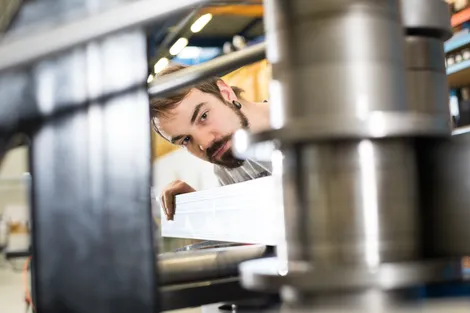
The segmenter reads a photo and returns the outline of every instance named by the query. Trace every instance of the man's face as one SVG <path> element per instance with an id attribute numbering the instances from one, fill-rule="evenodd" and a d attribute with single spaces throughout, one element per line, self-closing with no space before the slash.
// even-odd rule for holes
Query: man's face
<path id="1" fill-rule="evenodd" d="M 158 119 L 158 128 L 160 132 L 166 139 L 175 144 L 186 147 L 190 153 L 204 160 L 230 168 L 235 168 L 242 165 L 243 161 L 235 158 L 232 153 L 232 142 L 231 138 L 235 131 L 242 128 L 248 128 L 248 122 L 244 114 L 229 101 L 231 95 L 230 91 L 225 92 L 221 90 L 223 98 L 228 100 L 223 101 L 219 98 L 211 94 L 205 93 L 197 89 L 192 89 L 188 95 L 175 108 L 168 112 L 169 114 Z"/>

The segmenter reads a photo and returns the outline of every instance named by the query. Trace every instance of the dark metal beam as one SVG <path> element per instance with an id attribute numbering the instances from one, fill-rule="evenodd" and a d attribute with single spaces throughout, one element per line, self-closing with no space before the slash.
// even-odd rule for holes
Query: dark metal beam
<path id="1" fill-rule="evenodd" d="M 32 136 L 30 164 L 32 177 L 32 236 L 35 301 L 37 312 L 58 313 L 126 313 L 130 312 L 151 313 L 160 312 L 156 260 L 150 204 L 151 172 L 151 145 L 147 91 L 144 86 L 137 84 L 146 67 L 146 39 L 143 31 L 132 31 L 107 37 L 101 42 L 48 61 L 41 62 L 34 70 L 35 84 L 33 88 L 41 110 L 52 111 L 60 107 L 77 105 L 73 100 L 86 99 L 94 95 L 121 90 L 122 86 L 140 86 L 120 92 L 119 97 L 110 97 L 81 106 L 71 114 L 50 117 L 42 122 Z"/>

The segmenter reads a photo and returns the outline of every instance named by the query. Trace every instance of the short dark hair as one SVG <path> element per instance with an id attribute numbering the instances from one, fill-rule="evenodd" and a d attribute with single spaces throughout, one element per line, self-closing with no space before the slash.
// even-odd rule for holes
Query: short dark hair
<path id="1" fill-rule="evenodd" d="M 157 97 L 150 100 L 150 107 L 152 124 L 156 132 L 160 134 L 156 126 L 156 119 L 168 113 L 168 111 L 176 107 L 189 93 L 192 88 L 195 88 L 203 92 L 211 94 L 223 101 L 225 101 L 220 92 L 217 83 L 222 78 L 215 76 L 201 81 L 192 86 L 181 89 L 169 96 L 164 98 L 159 98 Z M 187 65 L 176 64 L 167 67 L 158 74 L 159 77 L 173 73 L 188 67 Z M 238 87 L 230 86 L 238 98 L 242 98 L 242 94 L 244 91 Z"/>

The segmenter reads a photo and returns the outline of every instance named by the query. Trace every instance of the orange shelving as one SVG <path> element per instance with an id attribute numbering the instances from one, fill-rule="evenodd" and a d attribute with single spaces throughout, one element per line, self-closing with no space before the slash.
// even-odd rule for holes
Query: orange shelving
<path id="1" fill-rule="evenodd" d="M 456 27 L 468 21 L 470 21 L 470 7 L 452 15 L 451 22 L 452 27 Z"/>

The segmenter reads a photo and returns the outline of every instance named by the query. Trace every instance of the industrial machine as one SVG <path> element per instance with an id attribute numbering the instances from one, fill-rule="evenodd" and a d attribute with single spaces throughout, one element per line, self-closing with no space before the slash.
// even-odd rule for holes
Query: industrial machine
<path id="1" fill-rule="evenodd" d="M 82 1 L 80 14 L 53 17 L 45 5 L 34 8 L 48 21 L 33 35 L 25 35 L 21 25 L 0 42 L 0 157 L 20 133 L 29 136 L 32 188 L 33 289 L 37 313 L 139 312 L 148 313 L 279 293 L 281 301 L 268 309 L 274 312 L 466 312 L 470 304 L 466 298 L 431 299 L 429 289 L 445 284 L 464 285 L 461 260 L 469 251 L 467 172 L 468 135 L 459 133 L 451 137 L 443 43 L 451 34 L 447 5 L 441 0 L 264 0 L 266 42 L 154 80 L 147 90 L 145 26 L 178 11 L 208 2 L 199 0 Z M 247 246 L 158 256 L 158 247 L 154 245 L 150 207 L 150 129 L 148 97 L 167 94 L 206 78 L 266 57 L 273 67 L 270 98 L 273 130 L 257 134 L 242 133 L 246 142 L 235 141 L 238 154 L 248 153 L 257 143 L 272 142 L 273 177 L 283 190 L 286 241 L 277 246 L 274 255 L 265 246 Z M 73 0 L 62 5 L 72 7 Z"/>

